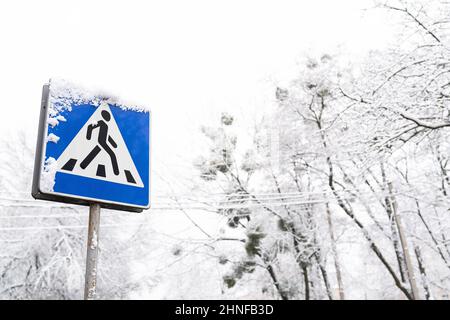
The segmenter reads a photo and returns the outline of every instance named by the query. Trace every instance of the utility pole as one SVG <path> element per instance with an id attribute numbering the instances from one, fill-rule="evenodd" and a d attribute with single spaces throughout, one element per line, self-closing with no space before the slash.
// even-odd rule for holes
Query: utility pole
<path id="1" fill-rule="evenodd" d="M 96 292 L 96 287 L 98 252 L 98 241 L 100 221 L 100 208 L 101 208 L 99 204 L 91 204 L 89 210 L 89 215 L 88 238 L 87 245 L 86 268 L 85 281 L 84 300 L 93 300 L 95 296 Z"/>
<path id="2" fill-rule="evenodd" d="M 397 203 L 393 194 L 392 182 L 388 182 L 388 187 L 392 198 L 391 200 L 394 218 L 398 229 L 401 244 L 403 251 L 404 256 L 410 285 L 412 291 L 412 295 L 414 300 L 419 300 L 419 294 L 414 273 L 413 267 L 410 256 L 407 241 L 404 232 L 401 219 L 397 212 Z"/>
<path id="3" fill-rule="evenodd" d="M 345 300 L 345 298 L 342 278 L 339 259 L 336 244 L 336 240 L 334 234 L 334 229 L 332 221 L 330 208 L 328 203 L 326 203 L 327 219 L 330 234 L 332 250 L 336 272 L 336 276 L 338 285 L 339 297 L 340 300 Z"/>

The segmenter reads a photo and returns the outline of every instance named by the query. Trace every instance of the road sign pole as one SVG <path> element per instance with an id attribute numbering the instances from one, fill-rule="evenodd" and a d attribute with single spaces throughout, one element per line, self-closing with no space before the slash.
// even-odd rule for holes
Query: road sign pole
<path id="1" fill-rule="evenodd" d="M 96 284 L 98 253 L 98 241 L 100 221 L 100 204 L 91 204 L 89 212 L 89 219 L 88 236 L 87 247 L 86 268 L 85 281 L 84 300 L 90 300 L 94 299 L 96 291 Z"/>

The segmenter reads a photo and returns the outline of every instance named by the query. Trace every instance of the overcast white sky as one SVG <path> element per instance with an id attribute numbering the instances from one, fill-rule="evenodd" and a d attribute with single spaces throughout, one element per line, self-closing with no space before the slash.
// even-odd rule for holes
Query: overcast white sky
<path id="1" fill-rule="evenodd" d="M 228 110 L 241 115 L 249 114 L 273 97 L 274 83 L 287 80 L 295 73 L 295 66 L 301 54 L 310 51 L 332 50 L 342 43 L 355 57 L 369 50 L 382 47 L 388 39 L 391 32 L 383 15 L 374 11 L 364 14 L 363 9 L 372 6 L 372 1 L 353 0 L 275 1 L 214 1 L 208 0 L 166 1 L 54 1 L 2 1 L 0 5 L 0 76 L 1 94 L 0 133 L 7 131 L 13 133 L 22 128 L 35 135 L 37 131 L 41 87 L 51 77 L 65 78 L 89 86 L 101 87 L 113 93 L 149 106 L 153 114 L 153 151 L 154 169 L 158 170 L 159 162 L 183 166 L 180 155 L 191 154 L 197 142 L 197 128 L 202 123 L 210 123 L 212 118 L 222 110 Z"/>

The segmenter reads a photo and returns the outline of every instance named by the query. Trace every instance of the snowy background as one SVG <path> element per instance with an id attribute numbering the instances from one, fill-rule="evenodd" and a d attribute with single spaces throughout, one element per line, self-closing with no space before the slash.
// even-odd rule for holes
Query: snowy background
<path id="1" fill-rule="evenodd" d="M 88 208 L 33 200 L 30 193 L 42 85 L 52 78 L 65 78 L 91 88 L 108 91 L 152 109 L 152 209 L 140 214 L 103 210 L 101 219 L 98 299 L 448 299 L 450 294 L 450 101 L 450 2 L 442 0 L 424 1 L 226 1 L 193 1 L 18 1 L 0 4 L 1 51 L 0 56 L 1 111 L 0 125 L 0 299 L 78 299 L 82 298 Z"/>

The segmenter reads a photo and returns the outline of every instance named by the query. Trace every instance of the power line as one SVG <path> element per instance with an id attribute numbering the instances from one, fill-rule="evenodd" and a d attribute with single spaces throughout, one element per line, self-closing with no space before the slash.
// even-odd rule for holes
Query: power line
<path id="1" fill-rule="evenodd" d="M 328 194 L 332 192 L 328 190 L 323 191 L 307 192 L 284 192 L 262 193 L 214 193 L 203 195 L 184 194 L 162 195 L 152 194 L 152 197 L 160 199 L 167 199 L 171 200 L 176 199 L 189 199 L 193 198 L 198 199 L 212 199 L 217 197 L 240 198 L 254 197 L 267 198 L 285 196 L 305 196 L 319 194 Z M 35 200 L 32 198 L 10 198 L 0 197 L 0 199 L 23 200 Z M 16 195 L 21 195 L 21 193 L 13 193 Z"/>
<path id="2" fill-rule="evenodd" d="M 245 201 L 252 201 L 265 202 L 274 200 L 297 199 L 304 199 L 305 197 L 312 198 L 311 195 L 320 195 L 324 196 L 329 195 L 336 195 L 330 191 L 323 191 L 325 192 L 297 193 L 279 193 L 269 194 L 266 196 L 262 197 L 255 194 L 240 194 L 235 196 L 231 199 L 219 200 L 211 200 L 212 197 L 203 199 L 207 200 L 200 200 L 203 198 L 195 197 L 185 198 L 186 201 L 181 201 L 175 196 L 172 197 L 170 202 L 162 202 L 164 201 L 153 202 L 153 205 L 165 205 L 167 204 L 172 205 L 175 203 L 178 205 L 191 204 L 195 202 L 207 204 L 214 204 L 241 203 Z M 14 198 L 4 198 L 0 197 L 0 200 L 10 201 L 14 202 L 18 202 L 35 203 L 36 200 L 32 199 Z M 347 190 L 337 191 L 337 195 L 348 195 L 352 193 L 352 191 Z M 357 195 L 365 195 L 369 194 L 373 197 L 373 192 L 366 192 L 364 193 L 360 193 Z"/>
<path id="3" fill-rule="evenodd" d="M 15 219 L 34 218 L 40 218 L 44 219 L 49 218 L 81 218 L 81 216 L 75 215 L 71 214 L 73 215 L 24 215 L 6 216 L 0 216 L 0 219 Z"/>
<path id="4" fill-rule="evenodd" d="M 318 199 L 306 199 L 302 197 L 286 197 L 283 196 L 279 197 L 267 199 L 248 198 L 244 200 L 215 201 L 203 202 L 193 200 L 189 202 L 178 202 L 174 201 L 170 203 L 165 203 L 161 202 L 153 205 L 153 207 L 149 210 L 179 210 L 183 209 L 200 210 L 214 209 L 218 210 L 237 209 L 253 208 L 296 205 L 303 205 L 325 203 L 335 200 L 334 197 L 330 199 L 326 198 Z M 43 208 L 60 208 L 75 209 L 80 207 L 68 205 L 57 205 L 42 203 L 36 203 L 36 200 L 18 199 L 0 198 L 4 201 L 9 201 L 13 203 L 0 202 L 0 206 L 7 207 Z M 337 197 L 342 200 L 348 199 L 354 199 L 356 196 L 349 196 L 348 192 L 343 194 L 348 197 Z M 370 192 L 371 198 L 376 196 Z M 237 205 L 226 205 L 228 204 L 232 204 L 237 202 Z M 242 203 L 246 201 L 253 203 Z M 15 202 L 25 202 L 23 203 L 14 203 Z M 195 205 L 199 203 L 202 205 Z M 287 199 L 290 201 L 285 201 Z"/>
<path id="5" fill-rule="evenodd" d="M 19 227 L 4 227 L 0 228 L 0 231 L 16 231 L 35 230 L 44 230 L 65 229 L 84 229 L 88 228 L 88 225 L 61 225 L 59 226 L 41 226 Z M 126 224 L 120 223 L 122 224 L 102 224 L 101 227 L 111 227 L 130 226 L 139 226 L 143 224 L 141 223 Z"/>
<path id="6" fill-rule="evenodd" d="M 166 201 L 158 201 L 155 203 L 162 203 L 160 204 L 177 202 L 180 203 L 184 203 L 180 199 L 184 201 L 188 200 L 189 202 L 196 201 L 198 202 L 205 198 L 209 202 L 236 202 L 248 200 L 252 200 L 256 198 L 262 200 L 280 199 L 282 198 L 287 199 L 292 198 L 309 197 L 315 194 L 305 194 L 297 193 L 299 194 L 291 193 L 283 193 L 279 194 L 276 194 L 262 197 L 254 194 L 243 195 L 228 197 L 228 199 L 222 200 L 216 200 L 212 197 L 197 197 L 193 196 L 184 198 L 176 197 L 169 198 L 170 202 Z M 0 200 L 10 201 L 33 202 L 35 201 L 35 199 L 29 198 L 10 198 L 0 197 Z M 329 192 L 325 193 L 314 193 L 320 195 L 332 194 Z M 345 192 L 344 190 L 340 193 Z"/>

